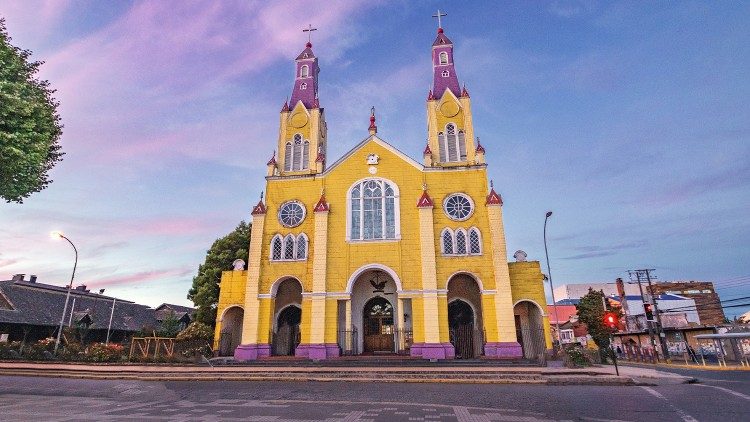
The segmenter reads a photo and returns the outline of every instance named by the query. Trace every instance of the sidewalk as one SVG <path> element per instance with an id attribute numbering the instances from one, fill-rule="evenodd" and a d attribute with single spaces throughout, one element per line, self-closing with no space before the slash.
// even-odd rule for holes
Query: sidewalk
<path id="1" fill-rule="evenodd" d="M 456 383 L 479 383 L 573 385 L 633 385 L 642 383 L 653 384 L 671 384 L 689 382 L 691 378 L 663 372 L 648 368 L 621 368 L 620 376 L 615 376 L 614 367 L 606 366 L 574 369 L 564 368 L 529 367 L 458 366 L 422 367 L 330 367 L 270 366 L 216 366 L 118 365 L 104 365 L 20 362 L 0 362 L 0 375 L 84 378 L 89 379 L 126 379 L 148 381 L 180 381 L 225 380 L 248 381 L 257 380 L 272 381 L 330 381 Z"/>
<path id="2" fill-rule="evenodd" d="M 657 367 L 674 368 L 711 371 L 750 371 L 750 367 L 748 366 L 734 365 L 720 366 L 716 364 L 708 364 L 704 365 L 700 364 L 686 364 L 683 362 L 677 362 L 667 363 L 663 362 L 655 363 L 634 362 L 628 361 L 618 361 L 619 364 L 636 365 L 640 367 Z"/>

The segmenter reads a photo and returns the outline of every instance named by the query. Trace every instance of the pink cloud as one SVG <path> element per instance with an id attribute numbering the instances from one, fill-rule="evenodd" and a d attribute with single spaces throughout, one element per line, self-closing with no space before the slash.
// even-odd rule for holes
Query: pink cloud
<path id="1" fill-rule="evenodd" d="M 94 280 L 87 283 L 88 288 L 97 288 L 120 285 L 131 284 L 138 284 L 151 281 L 177 277 L 186 277 L 192 273 L 194 269 L 188 268 L 178 268 L 174 269 L 154 270 L 100 278 Z"/>

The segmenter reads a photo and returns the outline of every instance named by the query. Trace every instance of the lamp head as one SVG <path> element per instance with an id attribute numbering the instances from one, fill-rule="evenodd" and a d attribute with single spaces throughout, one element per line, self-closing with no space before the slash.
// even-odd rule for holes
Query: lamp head
<path id="1" fill-rule="evenodd" d="M 60 231 L 54 231 L 50 232 L 50 237 L 55 240 L 60 239 L 63 237 L 63 233 Z"/>
<path id="2" fill-rule="evenodd" d="M 552 215 L 552 211 L 548 211 L 546 214 L 546 218 L 548 218 Z"/>

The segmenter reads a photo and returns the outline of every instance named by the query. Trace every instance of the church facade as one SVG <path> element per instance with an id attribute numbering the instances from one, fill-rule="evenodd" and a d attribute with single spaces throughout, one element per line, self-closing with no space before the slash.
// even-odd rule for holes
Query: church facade
<path id="1" fill-rule="evenodd" d="M 433 86 L 426 99 L 428 140 L 419 163 L 378 137 L 374 109 L 370 117 L 369 135 L 341 158 L 328 164 L 326 116 L 318 98 L 318 61 L 309 42 L 295 61 L 295 79 L 291 99 L 281 108 L 277 152 L 268 163 L 265 195 L 252 211 L 252 227 L 247 268 L 222 273 L 214 347 L 223 355 L 233 355 L 238 360 L 252 360 L 280 354 L 319 360 L 346 355 L 396 353 L 432 359 L 473 358 L 535 358 L 551 345 L 540 263 L 521 259 L 508 263 L 503 221 L 503 200 L 488 180 L 485 151 L 474 135 L 470 93 L 460 86 L 453 59 L 453 45 L 441 27 L 432 46 Z"/>

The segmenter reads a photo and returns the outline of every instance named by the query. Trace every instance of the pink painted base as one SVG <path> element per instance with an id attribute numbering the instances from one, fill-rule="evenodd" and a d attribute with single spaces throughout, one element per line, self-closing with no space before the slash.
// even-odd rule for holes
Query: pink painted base
<path id="1" fill-rule="evenodd" d="M 270 356 L 270 344 L 248 344 L 246 345 L 241 345 L 236 348 L 234 355 L 235 360 L 240 361 L 246 361 L 255 360 L 266 357 Z"/>
<path id="2" fill-rule="evenodd" d="M 295 357 L 304 357 L 313 360 L 322 360 L 332 358 L 336 358 L 340 356 L 340 350 L 338 344 L 332 343 L 334 344 L 299 344 L 295 350 Z"/>
<path id="3" fill-rule="evenodd" d="M 410 349 L 410 355 L 416 357 L 421 357 L 425 359 L 435 360 L 440 359 L 455 359 L 455 351 L 454 346 L 450 343 L 414 343 Z"/>
<path id="4" fill-rule="evenodd" d="M 523 357 L 523 353 L 521 345 L 517 342 L 496 342 L 494 343 L 486 343 L 484 348 L 485 354 L 485 358 L 494 359 L 514 359 Z"/>

